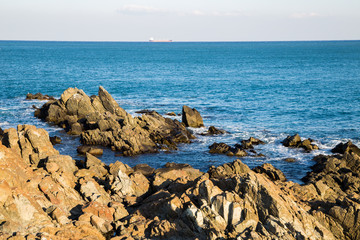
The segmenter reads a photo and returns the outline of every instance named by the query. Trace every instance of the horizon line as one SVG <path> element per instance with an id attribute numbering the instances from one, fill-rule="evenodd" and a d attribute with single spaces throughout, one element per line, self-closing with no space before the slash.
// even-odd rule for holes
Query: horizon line
<path id="1" fill-rule="evenodd" d="M 175 41 L 177 40 L 172 40 L 172 42 L 151 42 L 148 40 L 142 40 L 144 41 L 136 40 L 18 40 L 14 39 L 8 40 L 4 40 L 0 39 L 0 42 L 10 41 L 17 42 L 90 42 L 88 43 L 95 42 L 99 42 L 107 43 L 105 42 L 114 43 L 207 43 L 205 42 L 212 43 L 223 43 L 230 42 L 228 43 L 242 42 L 246 43 L 253 42 L 334 42 L 355 41 L 360 41 L 360 39 L 348 39 L 326 40 L 188 40 L 183 40 Z"/>

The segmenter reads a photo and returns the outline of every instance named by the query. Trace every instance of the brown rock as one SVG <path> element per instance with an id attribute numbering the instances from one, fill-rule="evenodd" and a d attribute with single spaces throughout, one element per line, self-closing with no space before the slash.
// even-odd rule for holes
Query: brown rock
<path id="1" fill-rule="evenodd" d="M 338 153 L 343 154 L 347 152 L 350 153 L 352 152 L 360 156 L 360 149 L 350 141 L 346 142 L 348 143 L 340 143 L 334 147 L 331 151 L 334 153 Z"/>
<path id="2" fill-rule="evenodd" d="M 53 145 L 58 144 L 62 143 L 61 142 L 61 138 L 57 136 L 52 136 L 54 137 L 50 137 L 50 141 Z"/>
<path id="3" fill-rule="evenodd" d="M 152 175 L 154 173 L 155 169 L 151 167 L 147 164 L 137 164 L 137 165 L 133 167 L 134 172 L 139 172 L 143 174 L 144 176 L 148 177 Z"/>
<path id="4" fill-rule="evenodd" d="M 301 141 L 301 139 L 299 135 L 297 133 L 296 135 L 290 136 L 288 136 L 284 141 L 283 139 L 282 143 L 285 147 L 302 148 L 306 151 L 318 150 L 319 149 L 317 145 L 311 143 L 314 141 L 311 139 L 307 139 L 303 141 Z"/>
<path id="5" fill-rule="evenodd" d="M 77 147 L 77 152 L 80 154 L 84 154 L 88 153 L 92 155 L 102 155 L 103 153 L 103 149 L 97 147 L 89 146 L 81 146 Z"/>
<path id="6" fill-rule="evenodd" d="M 286 177 L 285 176 L 281 171 L 270 164 L 268 163 L 266 163 L 261 166 L 256 167 L 252 170 L 255 171 L 253 172 L 265 174 L 268 177 L 273 181 L 286 181 Z"/>
<path id="7" fill-rule="evenodd" d="M 204 126 L 202 118 L 199 112 L 194 108 L 192 109 L 185 105 L 184 105 L 182 109 L 182 121 L 185 125 L 187 127 L 193 127 L 195 128 L 202 127 Z"/>

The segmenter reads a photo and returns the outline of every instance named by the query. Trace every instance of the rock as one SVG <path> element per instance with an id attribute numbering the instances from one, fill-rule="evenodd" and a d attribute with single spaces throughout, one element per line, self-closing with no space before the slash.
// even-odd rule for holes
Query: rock
<path id="1" fill-rule="evenodd" d="M 189 181 L 192 181 L 201 176 L 203 173 L 198 170 L 191 167 L 190 165 L 186 164 L 167 163 L 164 168 L 157 169 L 154 174 L 154 179 L 152 183 L 155 188 L 158 189 L 165 188 L 171 184 L 173 182 L 178 179 L 182 179 L 185 183 Z"/>
<path id="2" fill-rule="evenodd" d="M 240 157 L 247 156 L 247 153 L 243 150 L 239 148 L 234 148 L 224 143 L 216 143 L 216 142 L 209 146 L 209 152 L 212 153 L 221 154 L 225 154 L 229 156 L 236 156 Z"/>
<path id="3" fill-rule="evenodd" d="M 360 149 L 350 141 L 346 142 L 348 143 L 340 143 L 334 147 L 331 151 L 331 152 L 336 153 L 344 154 L 345 153 L 351 153 L 351 152 L 355 153 L 355 154 L 360 156 Z"/>
<path id="4" fill-rule="evenodd" d="M 111 163 L 109 166 L 109 171 L 112 176 L 117 177 L 120 169 L 121 171 L 121 172 L 126 174 L 127 175 L 128 175 L 134 172 L 134 170 L 132 168 L 125 164 L 119 161 L 114 162 L 116 163 Z"/>
<path id="5" fill-rule="evenodd" d="M 252 149 L 254 148 L 253 145 L 260 145 L 265 144 L 264 142 L 259 139 L 253 138 L 255 137 L 251 137 L 247 140 L 243 140 L 241 141 L 241 145 L 239 145 L 239 148 L 244 149 Z"/>
<path id="6" fill-rule="evenodd" d="M 103 153 L 103 149 L 97 147 L 89 146 L 81 146 L 77 147 L 77 152 L 80 154 L 84 154 L 88 153 L 92 155 L 102 155 Z"/>
<path id="7" fill-rule="evenodd" d="M 235 162 L 225 164 L 218 167 L 213 167 L 215 166 L 210 167 L 208 173 L 210 176 L 210 178 L 223 178 L 232 177 L 230 176 L 245 174 L 251 171 L 249 167 L 245 164 L 241 162 L 242 161 L 238 159 L 234 161 Z"/>
<path id="8" fill-rule="evenodd" d="M 53 155 L 57 155 L 60 153 L 54 149 L 48 134 L 44 129 L 38 128 L 34 126 L 28 125 L 18 125 L 17 130 L 11 128 L 4 131 L 2 142 L 5 146 L 12 149 L 17 153 L 23 158 L 25 162 L 35 165 L 39 164 L 40 160 L 43 160 L 49 156 Z"/>
<path id="9" fill-rule="evenodd" d="M 268 177 L 273 181 L 286 181 L 286 177 L 285 176 L 281 171 L 270 164 L 268 163 L 266 163 L 261 166 L 256 167 L 252 170 L 257 173 L 262 173 L 266 175 Z"/>
<path id="10" fill-rule="evenodd" d="M 228 133 L 224 130 L 218 129 L 213 126 L 210 126 L 207 132 L 205 133 L 200 134 L 206 136 L 211 135 L 218 135 Z"/>
<path id="11" fill-rule="evenodd" d="M 62 143 L 61 142 L 61 138 L 57 136 L 52 136 L 54 137 L 50 137 L 50 142 L 54 145 Z"/>
<path id="12" fill-rule="evenodd" d="M 172 116 L 177 116 L 177 114 L 173 112 L 168 112 L 170 113 L 166 113 L 165 115 Z"/>
<path id="13" fill-rule="evenodd" d="M 156 111 L 152 110 L 145 109 L 143 110 L 137 111 L 134 113 L 145 114 L 151 114 L 155 112 Z"/>
<path id="14" fill-rule="evenodd" d="M 312 139 L 308 139 L 301 141 L 301 139 L 299 135 L 297 133 L 296 135 L 290 136 L 288 136 L 284 141 L 283 139 L 282 144 L 286 147 L 298 148 L 302 148 L 306 151 L 318 150 L 319 149 L 317 145 L 311 143 L 314 141 Z"/>
<path id="15" fill-rule="evenodd" d="M 301 141 L 301 139 L 299 135 L 297 133 L 296 135 L 290 136 L 289 136 L 284 140 L 283 140 L 282 144 L 286 147 L 296 147 Z"/>
<path id="16" fill-rule="evenodd" d="M 80 135 L 82 133 L 83 129 L 81 124 L 77 122 L 75 123 L 73 123 L 70 127 L 68 131 L 68 134 L 73 135 Z"/>
<path id="17" fill-rule="evenodd" d="M 46 121 L 55 123 L 66 130 L 68 134 L 79 135 L 82 145 L 99 145 L 111 148 L 112 150 L 121 152 L 125 156 L 131 156 L 146 153 L 154 153 L 159 152 L 159 149 L 177 149 L 176 145 L 179 143 L 190 143 L 194 137 L 180 121 L 165 118 L 154 111 L 150 111 L 140 117 L 134 118 L 123 109 L 119 105 L 109 93 L 104 88 L 100 86 L 98 96 L 87 96 L 83 91 L 76 88 L 70 88 L 64 91 L 59 100 L 51 101 L 45 104 L 36 112 L 36 116 Z"/>
<path id="18" fill-rule="evenodd" d="M 192 127 L 197 128 L 202 127 L 204 126 L 202 118 L 199 112 L 194 108 L 192 109 L 185 105 L 184 105 L 182 109 L 182 121 L 185 125 L 187 127 Z"/>
<path id="19" fill-rule="evenodd" d="M 296 159 L 294 158 L 287 158 L 283 160 L 286 162 L 290 162 L 288 163 L 292 162 L 296 162 Z"/>
<path id="20" fill-rule="evenodd" d="M 55 100 L 55 98 L 51 96 L 47 95 L 44 95 L 40 93 L 33 94 L 29 93 L 26 96 L 26 100 L 31 100 L 35 99 L 38 100 Z"/>
<path id="21" fill-rule="evenodd" d="M 107 174 L 108 174 L 107 166 L 100 160 L 91 154 L 87 152 L 86 153 L 86 168 L 92 171 L 100 178 L 101 178 Z"/>
<path id="22" fill-rule="evenodd" d="M 143 174 L 144 176 L 148 177 L 152 175 L 154 173 L 155 169 L 151 167 L 147 164 L 137 164 L 137 165 L 133 167 L 134 172 L 139 172 Z"/>

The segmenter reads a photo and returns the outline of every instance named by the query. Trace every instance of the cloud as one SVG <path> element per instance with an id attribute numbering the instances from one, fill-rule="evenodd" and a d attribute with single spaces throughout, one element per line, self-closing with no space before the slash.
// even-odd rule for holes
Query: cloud
<path id="1" fill-rule="evenodd" d="M 222 17 L 237 16 L 242 15 L 244 14 L 240 11 L 225 12 L 217 11 L 211 12 L 207 12 L 199 10 L 185 11 L 179 11 L 167 9 L 163 9 L 150 6 L 140 5 L 123 5 L 123 6 L 118 9 L 117 8 L 117 13 L 121 14 L 132 15 L 148 15 L 169 14 L 181 16 L 207 16 Z"/>
<path id="2" fill-rule="evenodd" d="M 320 15 L 320 14 L 313 12 L 309 13 L 295 13 L 290 16 L 292 18 L 300 19 L 307 18 L 319 17 Z"/>
<path id="3" fill-rule="evenodd" d="M 148 14 L 152 14 L 167 13 L 168 11 L 164 9 L 157 8 L 149 6 L 139 5 L 125 5 L 118 9 L 117 8 L 117 12 L 121 14 L 128 14 L 135 15 L 140 14 L 138 15 Z"/>

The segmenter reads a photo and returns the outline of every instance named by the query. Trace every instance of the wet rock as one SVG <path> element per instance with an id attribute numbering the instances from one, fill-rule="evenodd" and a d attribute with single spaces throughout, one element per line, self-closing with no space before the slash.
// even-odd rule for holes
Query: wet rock
<path id="1" fill-rule="evenodd" d="M 287 162 L 291 163 L 292 162 L 296 162 L 296 159 L 294 158 L 285 158 L 284 161 Z"/>
<path id="2" fill-rule="evenodd" d="M 77 152 L 80 154 L 84 154 L 88 153 L 92 155 L 102 155 L 103 153 L 103 149 L 97 147 L 89 146 L 81 146 L 77 147 Z"/>
<path id="3" fill-rule="evenodd" d="M 254 168 L 253 171 L 257 173 L 261 173 L 266 175 L 268 177 L 273 181 L 286 181 L 286 179 L 285 175 L 281 171 L 270 164 L 268 163 L 266 163 L 262 165 Z"/>
<path id="4" fill-rule="evenodd" d="M 261 145 L 265 144 L 264 142 L 259 139 L 253 138 L 255 137 L 251 137 L 247 140 L 242 140 L 241 143 L 240 148 L 243 149 L 251 149 L 255 148 L 252 146 L 257 145 Z"/>
<path id="5" fill-rule="evenodd" d="M 235 148 L 228 145 L 224 143 L 216 143 L 216 142 L 209 146 L 209 152 L 212 153 L 221 154 L 225 154 L 229 156 L 236 156 L 240 157 L 247 156 L 247 153 L 243 150 L 239 148 Z"/>
<path id="6" fill-rule="evenodd" d="M 202 127 L 204 126 L 202 118 L 200 114 L 195 108 L 191 109 L 191 108 L 185 105 L 184 105 L 182 109 L 182 121 L 185 125 L 187 127 L 192 127 L 197 128 Z"/>
<path id="7" fill-rule="evenodd" d="M 156 111 L 152 110 L 145 109 L 143 110 L 137 111 L 134 113 L 145 114 L 151 114 L 155 112 Z"/>
<path id="8" fill-rule="evenodd" d="M 285 147 L 300 148 L 304 149 L 306 151 L 318 150 L 319 149 L 317 145 L 313 144 L 313 140 L 309 138 L 302 141 L 301 140 L 300 136 L 297 134 L 296 135 L 290 136 L 289 136 L 281 142 Z"/>
<path id="9" fill-rule="evenodd" d="M 52 136 L 51 138 L 50 136 L 50 141 L 53 145 L 60 144 L 62 140 L 61 139 L 60 137 L 56 136 Z"/>
<path id="10" fill-rule="evenodd" d="M 55 98 L 51 96 L 47 95 L 44 95 L 40 93 L 33 94 L 29 93 L 26 96 L 26 100 L 35 100 L 33 99 L 40 100 L 55 100 Z"/>
<path id="11" fill-rule="evenodd" d="M 208 136 L 214 135 L 218 135 L 228 133 L 224 130 L 218 129 L 213 126 L 210 126 L 207 132 L 206 133 L 202 133 L 201 135 Z"/>
<path id="12" fill-rule="evenodd" d="M 346 142 L 348 143 L 340 143 L 334 147 L 331 151 L 331 152 L 336 153 L 342 154 L 349 153 L 355 153 L 355 154 L 360 156 L 360 149 L 350 141 Z"/>
<path id="13" fill-rule="evenodd" d="M 173 112 L 168 112 L 170 113 L 166 113 L 165 115 L 172 116 L 177 116 L 177 114 Z"/>

